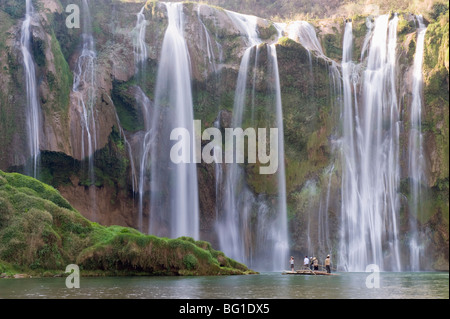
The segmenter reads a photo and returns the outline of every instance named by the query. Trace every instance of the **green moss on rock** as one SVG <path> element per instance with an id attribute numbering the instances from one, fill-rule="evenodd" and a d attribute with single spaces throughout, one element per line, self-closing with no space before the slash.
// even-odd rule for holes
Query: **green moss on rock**
<path id="1" fill-rule="evenodd" d="M 151 275 L 213 275 L 254 273 L 246 267 L 226 257 L 221 253 L 213 250 L 207 242 L 197 242 L 189 238 L 170 239 L 141 234 L 134 229 L 116 226 L 106 227 L 90 222 L 73 209 L 57 190 L 32 178 L 15 173 L 0 173 L 0 272 L 28 272 L 34 274 L 42 274 L 54 271 L 63 271 L 68 264 L 77 263 L 86 274 L 98 271 L 110 275 L 128 275 L 132 274 Z"/>

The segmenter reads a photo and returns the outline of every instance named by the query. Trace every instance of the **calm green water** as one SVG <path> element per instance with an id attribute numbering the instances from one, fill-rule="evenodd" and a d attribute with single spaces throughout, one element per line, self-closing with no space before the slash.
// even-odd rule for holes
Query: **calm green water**
<path id="1" fill-rule="evenodd" d="M 178 299 L 182 298 L 207 299 L 254 299 L 258 298 L 293 299 L 323 298 L 330 299 L 412 299 L 416 298 L 427 299 L 449 298 L 449 273 L 423 273 L 380 273 L 379 288 L 367 289 L 366 278 L 371 273 L 339 273 L 339 276 L 314 276 L 282 275 L 278 273 L 263 273 L 259 275 L 243 276 L 209 277 L 134 277 L 80 278 L 80 289 L 67 289 L 65 283 L 65 278 L 21 279 L 0 279 L 0 298 L 11 299 L 19 298 L 46 299 L 70 298 L 85 299 L 106 299 L 110 298 L 127 299 Z"/>

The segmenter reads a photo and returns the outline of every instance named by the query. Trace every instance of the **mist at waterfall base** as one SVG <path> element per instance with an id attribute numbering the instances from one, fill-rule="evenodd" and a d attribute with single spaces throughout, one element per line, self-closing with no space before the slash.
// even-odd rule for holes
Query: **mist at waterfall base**
<path id="1" fill-rule="evenodd" d="M 254 194 L 247 183 L 244 169 L 240 164 L 215 165 L 216 217 L 214 229 L 219 248 L 228 256 L 256 270 L 282 270 L 287 267 L 290 243 L 287 210 L 286 178 L 284 153 L 283 112 L 276 43 L 284 33 L 307 49 L 313 83 L 312 65 L 316 58 L 328 61 L 331 89 L 338 98 L 332 105 L 340 110 L 340 129 L 334 155 L 325 171 L 326 191 L 320 195 L 318 207 L 312 206 L 304 230 L 307 234 L 307 250 L 303 254 L 321 256 L 332 252 L 337 269 L 348 271 L 364 271 L 367 264 L 376 264 L 385 271 L 422 270 L 421 260 L 425 257 L 424 244 L 416 219 L 421 214 L 422 186 L 426 180 L 421 130 L 421 74 L 424 38 L 426 29 L 421 18 L 417 17 L 419 27 L 416 51 L 414 60 L 410 128 L 405 128 L 399 113 L 399 101 L 396 74 L 397 17 L 380 16 L 370 23 L 359 63 L 354 62 L 352 25 L 349 21 L 345 26 L 341 66 L 324 55 L 313 26 L 305 21 L 276 25 L 279 35 L 272 43 L 265 43 L 258 37 L 257 17 L 225 11 L 246 44 L 239 68 L 234 96 L 232 126 L 255 125 L 255 85 L 258 71 L 272 74 L 266 84 L 268 101 L 266 108 L 268 125 L 279 128 L 279 168 L 277 172 L 277 195 Z M 140 149 L 135 155 L 129 148 L 132 170 L 133 190 L 138 196 L 138 229 L 154 235 L 172 237 L 189 236 L 200 240 L 200 217 L 197 168 L 194 163 L 174 165 L 169 158 L 171 145 L 165 140 L 174 128 L 184 127 L 193 135 L 194 110 L 191 82 L 191 61 L 185 37 L 183 3 L 161 3 L 166 9 L 168 21 L 160 56 L 153 102 L 143 91 L 148 53 L 145 37 L 145 6 L 137 13 L 134 41 L 136 84 L 136 101 L 142 106 L 145 128 Z M 95 71 L 96 51 L 90 24 L 89 1 L 83 0 L 84 17 L 81 52 L 74 71 L 73 93 L 77 98 L 82 130 L 81 145 L 82 159 L 87 156 L 91 181 L 95 180 L 93 159 L 96 148 Z M 27 128 L 29 132 L 29 151 L 34 163 L 32 175 L 36 175 L 39 154 L 40 110 L 36 89 L 36 77 L 30 52 L 29 25 L 33 12 L 31 1 L 27 0 L 27 15 L 22 27 L 22 50 L 27 78 Z M 401 130 L 409 131 L 409 176 L 411 193 L 408 242 L 400 237 L 400 157 L 402 152 L 400 138 Z M 203 22 L 200 4 L 196 15 L 202 24 L 207 56 L 205 60 L 215 72 L 220 72 L 216 64 L 221 61 L 220 44 L 213 40 Z M 332 179 L 340 176 L 340 204 L 330 203 Z M 331 208 L 340 212 L 339 232 L 333 236 L 328 213 Z M 303 188 L 317 195 L 315 181 L 307 181 Z M 261 55 L 267 55 L 269 63 L 263 66 L 259 63 Z M 214 126 L 220 127 L 220 109 Z M 144 226 L 144 216 L 148 217 L 148 224 Z"/>

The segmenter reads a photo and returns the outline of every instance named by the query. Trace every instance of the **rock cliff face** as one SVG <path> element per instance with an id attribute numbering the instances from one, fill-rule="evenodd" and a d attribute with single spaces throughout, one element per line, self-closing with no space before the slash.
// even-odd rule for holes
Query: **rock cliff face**
<path id="1" fill-rule="evenodd" d="M 127 2 L 108 0 L 89 1 L 91 32 L 95 42 L 95 91 L 92 114 L 95 124 L 94 174 L 83 147 L 89 143 L 85 136 L 83 112 L 74 89 L 74 76 L 82 50 L 83 28 L 67 29 L 65 8 L 74 1 L 83 9 L 83 1 L 53 0 L 35 0 L 36 12 L 31 26 L 33 54 L 37 72 L 39 95 L 43 118 L 39 178 L 57 188 L 72 205 L 85 216 L 102 224 L 136 227 L 149 223 L 149 193 L 155 185 L 143 187 L 143 203 L 139 204 L 138 183 L 142 145 L 145 138 L 145 110 L 141 99 L 144 94 L 149 98 L 149 111 L 153 109 L 159 63 L 164 35 L 168 25 L 166 5 L 155 1 Z M 324 248 L 310 243 L 321 241 L 325 217 L 330 250 L 337 254 L 340 227 L 341 173 L 335 151 L 341 128 L 340 115 L 340 78 L 332 70 L 340 71 L 345 21 L 331 19 L 312 22 L 324 52 L 318 53 L 300 41 L 294 41 L 273 22 L 257 18 L 258 35 L 262 42 L 258 50 L 258 59 L 252 58 L 249 74 L 256 105 L 267 103 L 267 89 L 263 80 L 270 77 L 264 69 L 268 62 L 266 44 L 276 43 L 283 109 L 287 201 L 291 249 L 301 254 L 322 253 Z M 449 156 L 448 85 L 449 78 L 448 35 L 448 10 L 428 21 L 423 72 L 424 78 L 423 96 L 424 100 L 423 130 L 427 169 L 427 210 L 419 225 L 427 239 L 427 251 L 434 262 L 429 268 L 448 269 L 448 160 Z M 194 110 L 194 118 L 202 120 L 203 129 L 214 126 L 216 121 L 222 130 L 231 126 L 235 92 L 241 60 L 248 45 L 247 40 L 225 9 L 186 2 L 183 6 L 185 35 L 190 61 Z M 28 157 L 25 119 L 26 93 L 20 43 L 20 26 L 25 13 L 24 5 L 14 4 L 9 0 L 0 0 L 0 170 L 26 172 Z M 402 117 L 408 119 L 411 96 L 412 67 L 416 42 L 416 28 L 412 14 L 400 14 L 397 49 L 397 69 L 398 94 Z M 215 221 L 224 213 L 217 209 L 221 194 L 216 191 L 217 169 L 213 164 L 200 163 L 197 167 L 200 214 L 200 237 L 219 249 L 215 231 Z M 243 164 L 246 180 L 252 193 L 266 197 L 270 202 L 277 194 L 274 177 L 256 174 L 255 165 Z M 144 5 L 146 57 L 144 70 L 136 65 L 137 15 Z M 367 16 L 353 18 L 354 38 L 354 60 L 359 62 L 367 32 Z M 403 176 L 399 191 L 407 204 L 409 191 L 407 186 L 406 159 L 408 150 L 406 146 L 402 150 Z M 400 211 L 403 237 L 408 237 L 407 208 L 405 203 Z M 256 107 L 255 123 L 263 125 L 271 115 Z M 401 143 L 407 144 L 407 134 L 404 130 Z"/>

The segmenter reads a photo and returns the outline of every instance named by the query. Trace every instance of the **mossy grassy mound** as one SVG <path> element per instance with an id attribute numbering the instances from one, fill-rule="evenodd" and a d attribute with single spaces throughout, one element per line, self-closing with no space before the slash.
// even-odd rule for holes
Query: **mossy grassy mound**
<path id="1" fill-rule="evenodd" d="M 225 256 L 222 252 L 214 250 L 209 243 L 186 237 L 175 239 L 161 238 L 143 234 L 131 228 L 115 226 L 105 227 L 87 220 L 78 212 L 53 188 L 30 177 L 14 173 L 12 174 L 0 171 L 0 273 L 12 274 L 25 272 L 34 275 L 50 275 L 64 272 L 66 265 L 77 264 L 84 275 L 222 275 L 255 273 L 243 265 Z"/>

